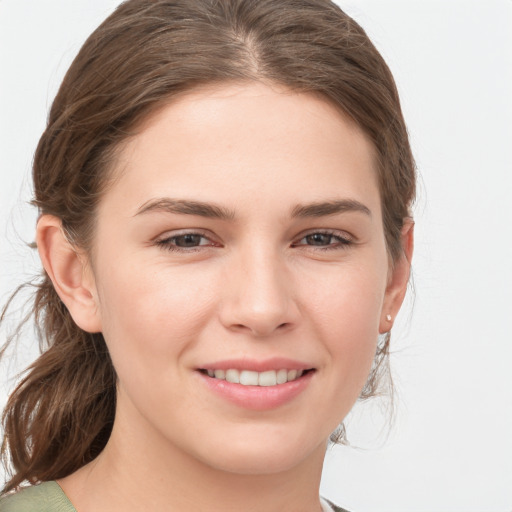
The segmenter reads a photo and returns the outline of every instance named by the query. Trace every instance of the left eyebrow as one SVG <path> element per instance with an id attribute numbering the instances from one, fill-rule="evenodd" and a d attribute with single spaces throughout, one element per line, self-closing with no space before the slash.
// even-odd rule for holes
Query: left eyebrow
<path id="1" fill-rule="evenodd" d="M 347 212 L 359 212 L 371 217 L 372 215 L 371 210 L 361 202 L 351 199 L 343 199 L 323 202 L 311 203 L 302 205 L 300 204 L 294 207 L 291 214 L 292 218 L 312 218 L 334 215 Z"/>

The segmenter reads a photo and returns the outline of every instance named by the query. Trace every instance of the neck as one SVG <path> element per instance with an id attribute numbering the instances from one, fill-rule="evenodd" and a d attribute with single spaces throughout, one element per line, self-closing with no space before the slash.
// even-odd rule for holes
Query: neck
<path id="1" fill-rule="evenodd" d="M 191 456 L 176 446 L 147 436 L 140 435 L 116 420 L 112 435 L 104 451 L 92 462 L 59 482 L 78 512 L 92 512 L 98 510 L 121 510 L 128 512 L 153 509 L 157 510 L 197 512 L 207 510 L 211 512 L 248 510 L 271 512 L 290 510 L 297 512 L 319 512 L 321 508 L 319 501 L 319 487 L 325 449 L 323 444 L 293 467 L 267 473 L 260 472 L 243 474 L 215 468 Z"/>

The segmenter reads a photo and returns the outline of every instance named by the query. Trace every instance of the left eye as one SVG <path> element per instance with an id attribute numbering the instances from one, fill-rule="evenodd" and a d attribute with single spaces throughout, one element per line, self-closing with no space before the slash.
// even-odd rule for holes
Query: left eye
<path id="1" fill-rule="evenodd" d="M 315 232 L 307 235 L 298 241 L 295 245 L 303 245 L 322 247 L 332 247 L 345 246 L 350 244 L 351 240 L 345 237 L 332 233 Z"/>
<path id="2" fill-rule="evenodd" d="M 197 234 L 185 234 L 180 236 L 172 237 L 171 239 L 177 247 L 195 247 L 201 245 L 205 245 L 208 241 L 204 236 Z"/>

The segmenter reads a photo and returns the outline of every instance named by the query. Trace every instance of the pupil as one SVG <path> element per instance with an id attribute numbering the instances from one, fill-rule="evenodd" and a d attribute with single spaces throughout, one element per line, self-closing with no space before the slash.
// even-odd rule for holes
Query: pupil
<path id="1" fill-rule="evenodd" d="M 199 245 L 200 243 L 201 235 L 188 234 L 176 238 L 176 245 L 180 247 L 191 247 Z"/>
<path id="2" fill-rule="evenodd" d="M 316 233 L 317 234 L 313 234 L 306 237 L 309 244 L 314 245 L 328 245 L 331 241 L 332 237 L 333 236 L 328 234 Z"/>

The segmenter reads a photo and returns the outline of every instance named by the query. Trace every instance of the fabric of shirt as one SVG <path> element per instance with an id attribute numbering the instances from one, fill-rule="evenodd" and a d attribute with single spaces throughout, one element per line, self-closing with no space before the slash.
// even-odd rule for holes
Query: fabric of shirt
<path id="1" fill-rule="evenodd" d="M 48 481 L 40 484 L 25 488 L 14 494 L 8 495 L 0 499 L 0 512 L 77 512 L 59 485 L 54 481 Z M 322 512 L 348 512 L 340 508 L 321 498 Z"/>
<path id="2" fill-rule="evenodd" d="M 37 485 L 27 487 L 14 494 L 6 496 L 0 500 L 0 512 L 77 512 L 59 485 L 54 480 Z"/>
<path id="3" fill-rule="evenodd" d="M 322 512 L 348 512 L 348 511 L 342 508 L 335 505 L 329 501 L 326 500 L 322 498 L 320 498 L 321 503 L 322 507 Z"/>

